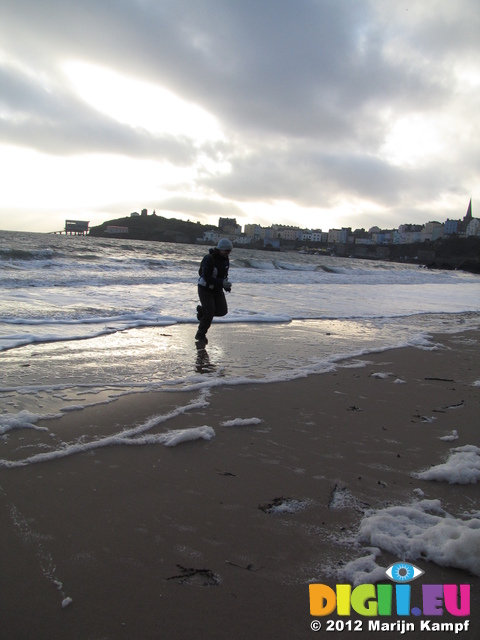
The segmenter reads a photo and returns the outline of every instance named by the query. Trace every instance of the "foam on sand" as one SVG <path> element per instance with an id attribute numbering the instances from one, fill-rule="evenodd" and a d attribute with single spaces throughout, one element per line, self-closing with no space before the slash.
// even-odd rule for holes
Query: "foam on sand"
<path id="1" fill-rule="evenodd" d="M 151 435 L 147 435 L 132 439 L 122 440 L 123 444 L 137 445 L 154 444 L 163 444 L 164 446 L 171 447 L 175 446 L 181 443 L 188 442 L 200 439 L 209 440 L 216 436 L 213 428 L 205 425 L 204 426 L 170 431 L 166 433 Z"/>
<path id="2" fill-rule="evenodd" d="M 439 438 L 440 440 L 445 441 L 453 441 L 458 439 L 459 437 L 458 432 L 455 430 L 454 430 L 449 434 Z"/>
<path id="3" fill-rule="evenodd" d="M 451 450 L 451 454 L 445 463 L 438 465 L 419 473 L 412 474 L 413 477 L 423 480 L 428 480 L 443 481 L 452 484 L 474 484 L 480 480 L 480 448 L 472 445 L 466 445 Z"/>
<path id="4" fill-rule="evenodd" d="M 243 426 L 256 425 L 260 424 L 264 421 L 255 417 L 250 418 L 245 419 L 239 418 L 222 422 L 221 425 L 226 427 L 239 426 Z"/>
<path id="5" fill-rule="evenodd" d="M 375 559 L 382 549 L 399 558 L 410 561 L 421 559 L 433 562 L 439 566 L 460 568 L 480 576 L 480 518 L 456 519 L 442 508 L 439 500 L 422 500 L 405 506 L 394 506 L 383 509 L 367 511 L 359 526 L 357 537 L 359 543 L 367 545 L 368 554 L 347 564 L 341 571 L 342 578 L 350 581 L 354 584 L 376 581 L 385 577 L 385 568 L 378 566 Z"/>
<path id="6" fill-rule="evenodd" d="M 10 431 L 17 429 L 32 429 L 40 431 L 48 431 L 48 428 L 37 426 L 35 423 L 40 419 L 52 419 L 61 417 L 61 414 L 48 414 L 40 415 L 27 410 L 23 410 L 15 414 L 4 414 L 0 416 L 0 436 L 4 435 Z"/>
<path id="7" fill-rule="evenodd" d="M 148 433 L 154 428 L 167 421 L 191 410 L 203 408 L 208 405 L 207 399 L 208 391 L 202 391 L 200 395 L 188 404 L 178 407 L 163 415 L 151 417 L 139 425 L 112 435 L 99 438 L 85 442 L 82 437 L 72 443 L 63 443 L 59 448 L 43 453 L 36 454 L 20 460 L 10 460 L 0 459 L 0 467 L 7 468 L 21 467 L 36 463 L 50 461 L 101 448 L 117 445 L 137 445 L 160 444 L 171 447 L 180 443 L 199 439 L 210 440 L 215 436 L 215 431 L 209 426 L 196 427 L 188 429 L 176 430 L 155 434 Z"/>

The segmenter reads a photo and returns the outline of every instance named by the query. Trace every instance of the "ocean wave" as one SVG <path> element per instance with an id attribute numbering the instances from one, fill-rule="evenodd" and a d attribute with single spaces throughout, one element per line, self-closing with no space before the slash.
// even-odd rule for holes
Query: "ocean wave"
<path id="1" fill-rule="evenodd" d="M 275 268 L 290 271 L 302 271 L 300 272 L 309 271 L 316 271 L 316 265 L 303 264 L 299 264 L 291 262 L 278 261 L 274 261 Z"/>
<path id="2" fill-rule="evenodd" d="M 0 260 L 9 261 L 22 261 L 20 262 L 39 260 L 51 260 L 56 256 L 55 252 L 51 249 L 24 250 L 15 248 L 0 248 Z"/>
<path id="3" fill-rule="evenodd" d="M 0 233 L 0 254 L 2 270 L 2 298 L 0 302 L 0 337 L 2 349 L 33 343 L 58 340 L 76 340 L 135 327 L 196 322 L 198 265 L 209 249 L 203 246 L 175 244 L 30 234 Z M 431 271 L 411 265 L 300 254 L 293 252 L 270 253 L 243 248 L 233 250 L 229 275 L 233 285 L 232 293 L 227 296 L 229 315 L 220 321 L 233 323 L 288 322 L 292 320 L 393 317 L 429 313 L 480 311 L 479 276 L 451 271 Z"/>

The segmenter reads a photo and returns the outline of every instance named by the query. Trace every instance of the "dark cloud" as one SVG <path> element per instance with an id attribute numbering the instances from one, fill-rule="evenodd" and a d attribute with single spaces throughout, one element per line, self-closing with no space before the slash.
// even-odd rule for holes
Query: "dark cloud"
<path id="1" fill-rule="evenodd" d="M 465 89 L 455 71 L 464 64 L 478 71 L 480 16 L 477 0 L 430 0 L 405 5 L 394 0 L 245 0 L 236 3 L 223 0 L 62 0 L 7 0 L 2 9 L 0 71 L 0 133 L 3 141 L 52 154 L 107 153 L 154 159 L 184 166 L 201 164 L 200 158 L 229 163 L 230 171 L 218 175 L 199 168 L 198 185 L 229 201 L 243 202 L 289 200 L 306 207 L 331 206 L 342 197 L 358 198 L 387 207 L 415 206 L 419 198 L 434 199 L 445 189 L 462 190 L 466 182 L 477 184 L 478 155 L 474 129 L 458 137 L 458 145 L 449 157 L 431 157 L 424 167 L 395 166 L 379 152 L 397 117 L 451 113 L 467 122 L 476 118 L 475 110 L 466 103 L 458 110 L 459 92 Z M 70 60 L 89 62 L 165 87 L 209 111 L 219 120 L 227 139 L 222 143 L 195 144 L 186 137 L 159 135 L 115 121 L 81 101 L 65 83 L 61 64 Z M 207 215 L 208 206 L 187 198 L 173 206 L 185 212 Z M 471 168 L 461 169 L 467 157 Z"/>
<path id="2" fill-rule="evenodd" d="M 156 2 L 100 1 L 79 3 L 44 0 L 41 4 L 19 0 L 10 16 L 14 28 L 3 34 L 21 57 L 24 45 L 45 64 L 55 65 L 60 58 L 81 58 L 112 67 L 138 77 L 163 83 L 207 108 L 229 127 L 247 131 L 297 136 L 313 135 L 323 139 L 342 142 L 365 138 L 363 131 L 373 123 L 372 103 L 379 107 L 417 99 L 419 92 L 430 100 L 440 99 L 443 88 L 414 68 L 384 59 L 382 36 L 368 24 L 374 19 L 368 3 L 334 0 L 295 2 L 291 0 L 227 3 L 217 0 L 194 2 L 182 0 Z"/>
<path id="3" fill-rule="evenodd" d="M 241 201 L 266 201 L 291 200 L 304 207 L 318 207 L 333 206 L 344 198 L 355 198 L 385 207 L 401 206 L 407 192 L 414 201 L 419 198 L 434 199 L 439 191 L 443 190 L 447 180 L 453 178 L 453 168 L 447 160 L 443 167 L 411 169 L 393 165 L 372 155 L 322 152 L 297 146 L 281 151 L 275 148 L 259 150 L 256 154 L 232 159 L 232 170 L 227 174 L 212 177 L 204 182 L 227 199 Z"/>

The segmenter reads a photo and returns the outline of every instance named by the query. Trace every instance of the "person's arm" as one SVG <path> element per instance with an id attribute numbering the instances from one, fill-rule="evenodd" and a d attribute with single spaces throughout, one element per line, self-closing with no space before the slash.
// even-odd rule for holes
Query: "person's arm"
<path id="1" fill-rule="evenodd" d="M 214 261 L 212 256 L 208 255 L 203 260 L 201 266 L 201 276 L 205 282 L 207 287 L 210 288 L 216 287 L 221 288 L 223 284 L 223 279 L 218 277 L 218 272 L 215 266 Z"/>

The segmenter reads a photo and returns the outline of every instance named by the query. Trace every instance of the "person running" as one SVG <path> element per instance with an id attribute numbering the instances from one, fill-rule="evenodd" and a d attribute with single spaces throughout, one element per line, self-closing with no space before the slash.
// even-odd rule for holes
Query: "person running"
<path id="1" fill-rule="evenodd" d="M 200 303 L 197 307 L 197 317 L 199 324 L 195 338 L 196 342 L 207 344 L 208 342 L 206 335 L 215 316 L 226 316 L 228 309 L 224 291 L 231 292 L 231 284 L 228 279 L 229 256 L 233 246 L 229 239 L 223 238 L 218 243 L 216 247 L 211 249 L 207 255 L 203 258 L 199 269 L 198 294 Z"/>

